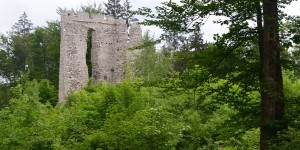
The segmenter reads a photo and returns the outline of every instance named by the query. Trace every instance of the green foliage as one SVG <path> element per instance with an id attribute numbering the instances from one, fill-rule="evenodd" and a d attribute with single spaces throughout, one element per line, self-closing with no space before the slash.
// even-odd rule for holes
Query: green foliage
<path id="1" fill-rule="evenodd" d="M 96 3 L 92 3 L 94 4 L 81 5 L 81 10 L 90 14 L 90 15 L 93 14 L 101 14 L 103 13 L 102 6 L 101 4 L 97 5 Z"/>
<path id="2" fill-rule="evenodd" d="M 11 91 L 10 90 L 10 86 L 6 84 L 0 84 L 0 109 L 8 105 L 9 98 L 10 100 L 12 97 Z"/>
<path id="3" fill-rule="evenodd" d="M 39 97 L 39 90 L 40 84 L 36 81 L 31 81 L 33 82 L 28 82 L 24 85 L 18 84 L 14 89 L 15 98 L 10 100 L 9 106 L 0 111 L 0 125 L 3 129 L 0 135 L 1 143 L 0 149 L 50 149 L 52 146 L 52 140 L 56 140 L 58 134 L 55 132 L 60 130 L 56 129 L 57 125 L 54 118 L 55 114 L 51 110 L 52 107 L 48 104 L 43 105 L 38 101 L 42 98 Z M 46 120 L 52 118 L 51 122 L 45 122 Z"/>
<path id="4" fill-rule="evenodd" d="M 157 7 L 158 11 L 157 20 L 149 21 L 145 24 L 159 24 L 166 31 L 171 32 L 169 43 L 160 51 L 156 51 L 154 39 L 147 32 L 144 37 L 140 52 L 136 58 L 133 67 L 134 75 L 139 78 L 112 85 L 108 83 L 101 85 L 94 85 L 90 82 L 88 86 L 69 95 L 67 102 L 56 104 L 57 98 L 60 28 L 59 22 L 48 22 L 47 27 L 39 27 L 29 32 L 31 24 L 27 19 L 28 26 L 20 31 L 17 23 L 10 36 L 1 36 L 0 44 L 0 75 L 9 81 L 0 85 L 0 100 L 3 107 L 0 111 L 0 149 L 130 149 L 176 149 L 180 150 L 189 149 L 259 149 L 260 121 L 259 60 L 258 45 L 256 28 L 248 24 L 246 20 L 255 19 L 257 1 L 183 1 L 180 6 L 175 3 L 167 2 L 161 7 Z M 273 146 L 277 149 L 298 149 L 300 141 L 299 94 L 300 83 L 298 74 L 297 70 L 284 72 L 284 78 L 286 106 L 286 117 L 289 124 L 289 130 L 280 134 L 280 140 L 285 142 Z M 195 23 L 195 18 L 206 17 L 211 14 L 219 16 L 227 16 L 231 20 L 219 20 L 215 23 L 229 24 L 229 33 L 216 37 L 217 43 L 203 44 L 199 26 L 205 19 Z M 298 42 L 297 17 L 286 25 L 293 35 L 290 40 L 296 45 L 291 54 L 287 52 L 283 57 L 297 65 L 298 61 L 297 46 Z M 88 5 L 80 9 L 90 13 L 101 13 L 100 6 Z M 122 11 L 129 11 L 124 20 L 131 18 L 129 1 L 125 0 Z M 174 73 L 170 57 L 175 65 L 174 69 L 181 73 Z M 27 21 L 23 15 L 20 20 Z M 87 41 L 92 39 L 90 33 Z M 128 10 L 123 10 L 126 4 Z M 190 28 L 186 28 L 192 22 Z M 120 1 L 115 1 L 119 5 Z M 111 11 L 113 6 L 109 6 Z M 293 66 L 288 69 L 293 70 Z M 192 34 L 185 35 L 188 32 Z"/>
<path id="5" fill-rule="evenodd" d="M 53 85 L 50 84 L 49 80 L 44 79 L 40 80 L 37 80 L 35 79 L 31 81 L 30 82 L 28 78 L 30 73 L 28 72 L 24 74 L 21 74 L 21 77 L 18 83 L 15 87 L 11 88 L 11 91 L 13 98 L 20 98 L 25 94 L 32 96 L 37 100 L 44 104 L 49 103 L 53 106 L 55 106 L 57 102 L 57 94 L 55 89 Z"/>
<path id="6" fill-rule="evenodd" d="M 117 19 L 122 17 L 122 13 L 123 9 L 122 5 L 120 4 L 120 0 L 108 0 L 107 3 L 104 3 L 105 7 L 105 13 L 106 15 L 110 15 Z"/>
<path id="7" fill-rule="evenodd" d="M 60 35 L 60 22 L 59 21 L 55 21 L 51 22 L 47 22 L 47 26 L 45 27 L 37 27 L 33 33 L 32 34 L 31 51 L 30 51 L 33 62 L 28 66 L 29 68 L 31 73 L 29 78 L 32 79 L 46 79 L 50 80 L 51 84 L 53 84 L 56 89 L 58 89 L 58 81 L 59 69 Z"/>
<path id="8" fill-rule="evenodd" d="M 199 55 L 201 55 L 202 51 L 207 49 L 208 44 L 204 44 L 201 32 L 196 30 L 190 34 L 186 34 L 174 31 L 165 33 L 164 36 L 165 43 L 162 48 L 162 49 L 167 55 L 171 55 L 174 67 L 174 70 L 179 72 L 182 73 L 185 69 L 194 67 L 194 65 L 199 65 L 200 58 L 199 60 Z"/>
<path id="9" fill-rule="evenodd" d="M 37 27 L 33 29 L 32 24 L 28 19 L 25 12 L 20 18 L 18 22 L 14 25 L 8 35 L 1 35 L 0 42 L 0 59 L 1 57 L 0 66 L 1 87 L 2 89 L 0 95 L 0 101 L 3 106 L 7 105 L 9 100 L 12 96 L 10 92 L 10 88 L 16 85 L 21 78 L 23 73 L 30 71 L 26 80 L 31 80 L 35 79 L 42 83 L 41 90 L 41 96 L 43 102 L 49 101 L 53 106 L 56 102 L 56 96 L 51 94 L 57 94 L 56 90 L 58 89 L 59 55 L 60 45 L 60 24 L 58 21 L 48 22 L 46 27 Z"/>
<path id="10" fill-rule="evenodd" d="M 251 116 L 246 118 L 247 125 L 252 126 L 248 123 L 261 113 L 263 124 L 261 127 L 261 149 L 268 149 L 268 143 L 271 137 L 277 138 L 277 133 L 282 130 L 286 129 L 287 125 L 284 119 L 284 107 L 281 66 L 280 49 L 277 45 L 280 45 L 278 29 L 280 21 L 285 14 L 277 10 L 285 4 L 289 4 L 292 1 L 263 1 L 251 0 L 245 1 L 241 0 L 227 1 L 206 1 L 182 0 L 178 3 L 170 1 L 165 2 L 160 6 L 156 7 L 156 13 L 152 13 L 150 9 L 141 9 L 141 14 L 145 14 L 152 19 L 146 20 L 142 23 L 146 25 L 155 25 L 163 29 L 167 33 L 171 32 L 180 33 L 190 33 L 200 31 L 201 26 L 206 23 L 210 16 L 223 17 L 212 22 L 228 26 L 229 32 L 221 36 L 217 35 L 214 37 L 215 43 L 210 51 L 211 55 L 203 55 L 210 59 L 208 62 L 198 63 L 207 70 L 213 78 L 223 79 L 227 85 L 222 85 L 217 89 L 221 91 L 217 99 L 224 98 L 226 103 L 238 110 L 241 115 L 241 117 L 250 112 Z M 247 98 L 249 94 L 257 90 L 260 89 L 262 105 L 260 113 L 259 110 L 259 102 L 252 102 L 251 99 Z M 281 121 L 283 124 L 277 124 L 278 127 L 274 128 L 269 126 L 268 121 L 273 122 Z M 270 43 L 269 38 L 274 38 L 273 43 Z M 256 25 L 250 25 L 249 21 L 256 23 Z M 255 121 L 254 129 L 259 124 Z M 236 92 L 230 91 L 236 87 Z M 199 87 L 194 86 L 194 91 Z M 267 37 L 270 35 L 275 35 L 272 37 Z M 200 82 L 191 82 L 195 84 Z M 273 83 L 264 86 L 271 82 Z M 272 104 L 274 100 L 274 107 Z M 183 64 L 187 63 L 183 61 Z M 274 53 L 270 52 L 277 51 Z"/>
<path id="11" fill-rule="evenodd" d="M 143 47 L 134 59 L 133 62 L 133 71 L 134 76 L 142 78 L 148 85 L 153 85 L 154 83 L 159 81 L 165 77 L 166 77 L 172 74 L 172 66 L 171 62 L 169 58 L 165 56 L 163 52 L 157 52 L 153 41 L 154 41 L 153 37 L 150 36 L 149 31 L 148 31 L 144 34 L 142 43 Z"/>
<path id="12" fill-rule="evenodd" d="M 89 115 L 85 115 L 86 121 L 93 121 L 85 124 L 93 126 L 95 134 L 88 135 L 81 148 L 87 146 L 91 148 L 114 149 L 154 149 L 152 148 L 161 149 L 170 149 L 175 145 L 179 138 L 181 125 L 173 120 L 175 116 L 162 107 L 151 105 L 156 103 L 156 99 L 148 99 L 147 89 L 135 89 L 128 81 L 121 84 L 114 86 L 109 85 L 103 86 L 98 85 L 96 89 L 93 87 L 88 87 L 87 90 L 92 90 L 92 93 L 87 93 L 83 91 L 75 94 L 75 97 L 71 96 L 68 101 L 69 106 L 79 102 L 81 103 L 76 108 L 77 112 L 83 109 L 87 109 L 93 114 L 93 109 L 95 114 L 89 117 Z M 83 102 L 88 99 L 93 100 L 92 104 Z M 85 110 L 82 114 L 88 112 Z M 86 105 L 81 105 L 85 103 Z"/>
<path id="13" fill-rule="evenodd" d="M 300 110 L 299 107 L 300 94 L 298 90 L 297 89 L 299 88 L 300 84 L 299 78 L 295 77 L 294 73 L 290 71 L 286 71 L 285 73 L 284 80 L 285 89 L 284 90 L 284 95 L 285 93 L 287 104 L 286 102 L 286 107 L 290 109 L 287 109 L 287 119 L 288 117 L 290 127 L 295 128 L 299 128 L 300 126 L 299 122 L 298 121 L 300 118 L 298 117 L 299 111 Z"/>
<path id="14" fill-rule="evenodd" d="M 87 33 L 87 37 L 86 41 L 87 45 L 86 54 L 86 63 L 88 70 L 88 74 L 89 78 L 92 78 L 92 59 L 91 61 L 92 55 L 91 57 L 92 51 L 92 40 L 93 36 L 92 38 L 93 31 L 91 30 L 90 29 Z"/>
<path id="15" fill-rule="evenodd" d="M 12 84 L 16 82 L 16 81 L 20 76 L 20 71 L 24 72 L 28 70 L 28 66 L 31 62 L 30 55 L 30 48 L 29 44 L 31 41 L 31 33 L 29 33 L 33 30 L 32 23 L 28 19 L 26 13 L 24 12 L 19 19 L 18 22 L 13 25 L 12 29 L 9 33 L 8 36 L 1 35 L 0 42 L 0 55 L 1 59 L 0 64 L 1 68 L 0 69 L 0 76 L 1 76 L 7 80 L 7 82 L 8 82 Z"/>
<path id="16" fill-rule="evenodd" d="M 39 81 L 39 88 L 38 86 L 39 92 L 39 97 L 41 98 L 40 102 L 45 104 L 45 103 L 49 102 L 52 106 L 55 106 L 57 102 L 58 98 L 57 95 L 56 91 L 57 92 L 54 86 L 50 84 L 49 80 L 44 79 Z"/>
<path id="17" fill-rule="evenodd" d="M 128 28 L 130 25 L 130 21 L 133 19 L 137 20 L 135 19 L 137 18 L 133 18 L 134 13 L 131 9 L 132 7 L 129 0 L 126 0 L 122 1 L 123 3 L 122 5 L 120 0 L 107 0 L 106 4 L 104 1 L 104 4 L 105 8 L 104 13 L 105 15 L 109 15 L 114 17 L 116 19 L 121 19 L 125 20 Z"/>
<path id="18" fill-rule="evenodd" d="M 44 88 L 52 88 L 47 81 L 28 81 L 22 82 L 13 89 L 15 97 L 6 108 L 0 111 L 0 126 L 4 129 L 0 136 L 1 145 L 0 149 L 109 149 L 201 149 L 227 147 L 238 144 L 248 148 L 257 145 L 258 136 L 252 137 L 248 135 L 256 134 L 255 130 L 248 130 L 235 125 L 236 128 L 229 128 L 226 124 L 237 121 L 233 119 L 235 115 L 239 114 L 239 110 L 225 103 L 218 103 L 214 98 L 219 98 L 216 92 L 211 93 L 207 92 L 208 87 L 198 88 L 196 92 L 196 98 L 194 93 L 187 88 L 181 87 L 184 91 L 172 93 L 165 88 L 151 87 L 143 87 L 139 81 L 131 82 L 127 81 L 114 85 L 89 85 L 84 89 L 71 94 L 65 104 L 60 104 L 53 108 L 49 102 L 43 103 Z M 225 81 L 218 81 L 214 84 L 206 84 L 216 88 L 223 85 Z M 173 85 L 170 81 L 168 84 Z M 205 99 L 202 95 L 206 95 Z M 199 74 L 204 73 L 200 71 Z"/>
<path id="19" fill-rule="evenodd" d="M 186 120 L 183 122 L 194 122 L 195 126 L 191 128 L 193 131 L 186 131 L 186 143 L 192 143 L 189 141 L 194 141 L 194 144 L 188 145 L 183 141 L 183 146 L 192 146 L 193 148 L 189 147 L 185 149 L 193 149 L 196 147 L 201 147 L 204 149 L 214 149 L 222 147 L 226 148 L 237 145 L 249 148 L 257 146 L 259 142 L 259 136 L 253 137 L 253 142 L 247 145 L 243 138 L 244 133 L 252 128 L 259 128 L 259 118 L 257 118 L 259 107 L 259 93 L 255 91 L 244 93 L 243 91 L 243 87 L 231 83 L 227 80 L 212 78 L 210 74 L 205 69 L 198 67 L 191 69 L 183 73 L 179 81 L 177 81 L 179 87 L 183 87 L 184 92 L 187 93 L 188 88 L 192 97 L 184 104 L 188 108 L 182 109 L 192 114 L 187 114 L 187 118 L 191 117 L 191 120 Z M 204 124 L 198 128 L 199 124 Z M 199 138 L 202 141 L 199 143 Z M 205 135 L 201 132 L 207 133 Z M 193 108 L 192 111 L 189 109 Z"/>
<path id="20" fill-rule="evenodd" d="M 56 90 L 58 89 L 58 82 L 59 60 L 60 38 L 60 23 L 57 21 L 51 22 L 47 22 L 47 27 L 38 27 L 33 30 L 32 24 L 27 18 L 26 12 L 20 18 L 18 22 L 14 25 L 8 35 L 1 35 L 0 43 L 1 47 L 0 54 L 1 59 L 0 64 L 0 77 L 2 77 L 5 82 L 1 81 L 1 88 L 3 89 L 0 96 L 1 103 L 5 106 L 11 97 L 10 88 L 16 85 L 19 80 L 25 80 L 20 76 L 24 73 L 30 70 L 30 74 L 28 74 L 28 80 L 41 80 L 45 86 L 43 94 L 43 99 L 50 102 L 54 105 L 57 98 L 51 100 L 48 98 L 56 96 L 50 94 L 57 94 Z M 53 87 L 49 87 L 50 84 L 55 86 Z M 45 82 L 47 79 L 49 83 Z"/>
<path id="21" fill-rule="evenodd" d="M 298 90 L 300 85 L 300 81 L 298 76 L 292 71 L 285 71 L 284 74 L 284 84 L 285 88 L 284 91 L 286 102 L 286 113 L 286 117 L 288 121 L 289 125 L 289 130 L 280 134 L 280 138 L 284 141 L 283 143 L 279 145 L 274 145 L 282 149 L 284 149 L 291 150 L 296 148 L 299 147 L 300 139 L 299 135 L 300 131 L 300 124 L 299 120 L 300 120 L 299 116 L 300 104 L 300 94 Z"/>

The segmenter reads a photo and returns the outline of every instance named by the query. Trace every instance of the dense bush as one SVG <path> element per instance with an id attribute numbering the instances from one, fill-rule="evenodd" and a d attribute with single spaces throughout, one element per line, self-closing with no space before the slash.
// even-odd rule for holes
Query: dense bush
<path id="1" fill-rule="evenodd" d="M 195 69 L 196 72 L 185 75 L 179 78 L 165 80 L 162 87 L 145 87 L 141 81 L 126 81 L 113 85 L 108 84 L 102 85 L 91 85 L 70 95 L 65 103 L 59 103 L 53 107 L 52 88 L 48 82 L 35 80 L 23 82 L 12 89 L 13 97 L 10 101 L 9 105 L 0 111 L 0 149 L 97 149 L 167 149 L 176 149 L 180 150 L 189 149 L 259 149 L 259 118 L 253 115 L 259 106 L 259 95 L 257 91 L 249 91 L 245 94 L 239 85 L 233 84 L 223 79 L 215 79 L 202 81 L 202 85 L 197 88 L 184 87 L 185 78 L 190 75 L 199 76 L 195 74 L 204 72 Z M 285 91 L 289 107 L 287 116 L 291 124 L 289 132 L 282 133 L 281 137 L 288 140 L 281 145 L 282 149 L 293 149 L 299 146 L 299 125 L 297 92 L 295 88 L 299 86 L 299 81 L 286 73 L 285 84 L 291 85 Z"/>
<path id="2" fill-rule="evenodd" d="M 18 95 L 16 99 L 11 99 L 9 107 L 4 108 L 0 113 L 0 125 L 3 130 L 0 135 L 1 139 L 0 149 L 95 149 L 99 148 L 106 149 L 174 149 L 182 137 L 183 130 L 191 130 L 193 127 L 183 123 L 182 116 L 173 112 L 171 108 L 166 105 L 166 103 L 177 99 L 160 97 L 159 90 L 155 88 L 137 88 L 126 82 L 116 85 L 111 85 L 88 87 L 84 90 L 79 91 L 70 96 L 67 103 L 59 105 L 53 108 L 49 103 L 44 104 L 40 102 L 39 85 L 37 81 L 27 82 L 27 89 L 23 89 L 20 85 L 15 88 L 15 93 L 19 92 L 23 95 Z M 193 124 L 196 120 L 191 120 Z"/>

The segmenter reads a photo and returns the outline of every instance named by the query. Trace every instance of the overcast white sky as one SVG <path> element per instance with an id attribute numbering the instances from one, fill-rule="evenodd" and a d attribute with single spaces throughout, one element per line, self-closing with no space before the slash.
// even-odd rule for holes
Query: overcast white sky
<path id="1" fill-rule="evenodd" d="M 95 2 L 99 4 L 108 1 L 106 0 L 0 0 L 0 33 L 5 33 L 10 30 L 13 24 L 16 23 L 19 18 L 23 12 L 27 13 L 29 20 L 31 20 L 35 27 L 38 26 L 42 26 L 46 24 L 46 21 L 48 21 L 60 19 L 60 16 L 56 12 L 56 8 L 60 7 L 69 9 L 74 8 L 74 9 L 79 8 L 81 4 L 86 4 L 90 3 L 90 4 Z M 204 39 L 212 42 L 213 34 L 218 33 L 223 33 L 227 31 L 226 28 L 222 27 L 218 25 L 214 25 L 209 21 L 202 27 L 202 31 L 204 34 Z M 158 5 L 162 2 L 168 0 L 129 0 L 135 9 L 144 6 L 148 7 L 153 8 Z M 296 15 L 300 15 L 300 1 L 296 2 L 293 2 L 291 6 L 289 6 L 286 10 L 287 13 Z M 155 28 L 148 28 L 152 34 L 160 34 L 160 32 Z M 175 1 L 180 1 L 178 0 L 172 0 Z"/>
<path id="2" fill-rule="evenodd" d="M 0 0 L 0 18 L 1 22 L 0 25 L 0 33 L 5 33 L 11 29 L 12 25 L 16 23 L 23 12 L 27 13 L 29 20 L 31 20 L 34 26 L 41 26 L 46 25 L 46 21 L 48 21 L 60 19 L 60 16 L 56 13 L 56 9 L 59 7 L 70 9 L 78 9 L 81 5 L 92 4 L 95 2 L 98 4 L 103 4 L 103 2 L 107 2 L 107 0 Z M 130 0 L 131 4 L 134 9 L 145 6 L 152 8 L 158 5 L 165 0 Z"/>

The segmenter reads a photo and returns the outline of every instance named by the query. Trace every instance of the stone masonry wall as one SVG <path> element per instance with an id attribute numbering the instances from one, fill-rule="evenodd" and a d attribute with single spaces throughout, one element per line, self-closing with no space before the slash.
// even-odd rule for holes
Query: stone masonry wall
<path id="1" fill-rule="evenodd" d="M 60 58 L 59 85 L 59 101 L 62 102 L 69 93 L 86 85 L 88 81 L 88 70 L 86 62 L 86 56 L 87 42 L 86 42 L 88 31 L 92 31 L 92 50 L 91 54 L 92 70 L 92 76 L 95 83 L 100 82 L 106 82 L 115 83 L 125 78 L 125 69 L 128 58 L 133 57 L 136 52 L 127 50 L 128 48 L 136 46 L 142 40 L 142 34 L 140 26 L 136 24 L 132 25 L 129 33 L 125 21 L 116 19 L 110 16 L 96 15 L 89 15 L 88 13 L 80 12 L 67 11 L 61 14 L 61 35 Z M 128 35 L 129 35 L 130 41 L 128 41 Z"/>

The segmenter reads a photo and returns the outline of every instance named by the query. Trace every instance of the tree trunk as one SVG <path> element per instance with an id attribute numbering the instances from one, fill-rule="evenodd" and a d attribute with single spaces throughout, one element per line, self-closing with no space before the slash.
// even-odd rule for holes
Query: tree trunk
<path id="1" fill-rule="evenodd" d="M 279 37 L 278 30 L 279 26 L 278 21 L 278 4 L 277 0 L 263 0 L 263 17 L 264 21 L 263 34 L 263 42 L 261 51 L 262 79 L 261 89 L 262 105 L 262 114 L 261 119 L 262 119 L 260 143 L 260 149 L 265 150 L 270 149 L 269 143 L 276 138 L 276 134 L 280 131 L 285 130 L 286 126 L 284 122 L 284 103 L 282 75 L 280 60 L 280 54 Z"/>
<path id="2" fill-rule="evenodd" d="M 260 40 L 258 40 L 260 56 L 260 69 L 262 69 L 263 63 L 263 42 L 264 44 L 263 31 L 262 14 L 262 10 L 261 6 L 260 1 L 257 1 L 256 5 L 257 17 L 257 27 L 258 39 Z M 260 82 L 261 84 L 263 80 L 262 79 L 262 71 L 260 71 L 259 76 Z"/>

